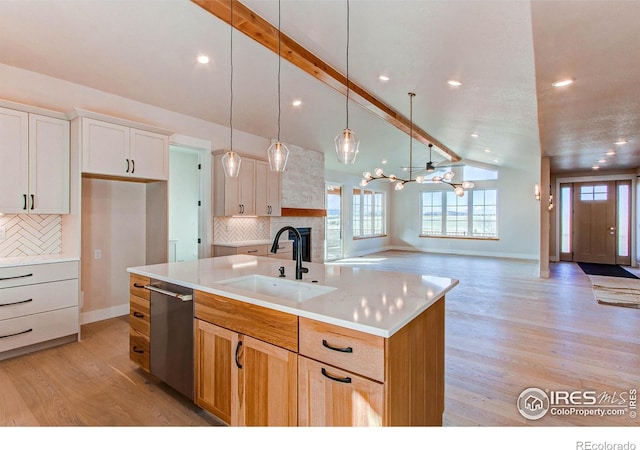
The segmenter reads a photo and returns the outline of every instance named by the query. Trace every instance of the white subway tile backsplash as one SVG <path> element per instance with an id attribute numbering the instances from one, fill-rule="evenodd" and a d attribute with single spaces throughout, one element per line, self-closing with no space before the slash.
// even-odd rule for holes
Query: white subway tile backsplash
<path id="1" fill-rule="evenodd" d="M 0 216 L 0 226 L 5 227 L 5 239 L 0 241 L 0 257 L 27 256 L 54 254 L 60 254 L 62 243 L 62 220 L 60 215 L 31 215 L 8 215 Z"/>
<path id="2" fill-rule="evenodd" d="M 269 217 L 214 217 L 213 228 L 214 243 L 221 243 L 238 241 L 257 240 L 264 240 L 270 238 Z"/>

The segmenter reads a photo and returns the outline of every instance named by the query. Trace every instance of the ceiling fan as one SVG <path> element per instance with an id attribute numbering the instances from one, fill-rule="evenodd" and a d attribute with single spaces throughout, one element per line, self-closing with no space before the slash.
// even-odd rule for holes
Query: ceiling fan
<path id="1" fill-rule="evenodd" d="M 429 150 L 429 161 L 423 166 L 402 166 L 401 169 L 406 172 L 407 171 L 418 171 L 415 173 L 425 173 L 429 174 L 439 170 L 443 170 L 447 168 L 458 167 L 464 166 L 464 163 L 448 163 L 447 161 L 443 161 L 434 163 L 432 160 L 432 150 L 433 144 L 429 142 L 428 146 Z"/>

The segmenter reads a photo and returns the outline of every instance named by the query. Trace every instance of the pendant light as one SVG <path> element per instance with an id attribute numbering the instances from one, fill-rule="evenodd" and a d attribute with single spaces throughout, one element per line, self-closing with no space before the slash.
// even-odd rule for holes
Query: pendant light
<path id="1" fill-rule="evenodd" d="M 346 57 L 346 127 L 334 140 L 338 161 L 343 164 L 354 164 L 358 152 L 359 140 L 355 133 L 349 129 L 349 92 L 350 87 L 349 82 L 349 12 L 349 0 L 347 0 L 347 34 Z"/>
<path id="2" fill-rule="evenodd" d="M 270 170 L 274 172 L 284 172 L 289 154 L 289 150 L 284 143 L 280 142 L 280 128 L 281 106 L 280 83 L 281 61 L 281 39 L 280 20 L 281 16 L 280 7 L 280 0 L 278 0 L 278 85 L 278 106 L 277 141 L 271 144 L 267 151 L 269 162 Z"/>
<path id="3" fill-rule="evenodd" d="M 226 177 L 238 177 L 242 160 L 240 156 L 233 151 L 233 30 L 233 5 L 234 1 L 233 0 L 229 3 L 231 4 L 230 15 L 230 94 L 230 113 L 229 117 L 230 139 L 230 149 L 222 158 L 222 163 L 224 171 Z"/>

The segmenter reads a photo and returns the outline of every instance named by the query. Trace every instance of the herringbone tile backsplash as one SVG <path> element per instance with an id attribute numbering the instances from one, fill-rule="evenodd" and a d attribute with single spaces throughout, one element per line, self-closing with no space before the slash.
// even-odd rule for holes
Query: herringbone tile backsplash
<path id="1" fill-rule="evenodd" d="M 214 217 L 214 224 L 213 231 L 215 243 L 219 243 L 254 240 L 267 240 L 270 238 L 269 231 L 269 217 Z"/>
<path id="2" fill-rule="evenodd" d="M 53 254 L 57 254 L 61 253 L 62 230 L 62 220 L 60 215 L 5 215 L 0 217 L 0 226 L 5 226 L 5 239 L 0 241 L 0 257 L 27 256 Z"/>

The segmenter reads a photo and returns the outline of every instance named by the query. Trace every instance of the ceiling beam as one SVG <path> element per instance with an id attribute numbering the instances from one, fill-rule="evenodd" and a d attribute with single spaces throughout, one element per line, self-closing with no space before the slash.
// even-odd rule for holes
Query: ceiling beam
<path id="1" fill-rule="evenodd" d="M 190 0 L 218 18 L 229 24 L 233 23 L 233 27 L 277 54 L 278 50 L 278 29 L 238 1 L 234 0 L 233 13 L 233 22 L 231 16 L 230 0 Z M 388 105 L 358 84 L 348 79 L 349 99 L 353 101 L 399 129 L 409 135 L 413 127 L 413 137 L 427 146 L 430 143 L 448 159 L 452 161 L 460 161 L 461 157 L 447 147 L 438 140 L 414 124 L 399 112 Z M 281 32 L 281 57 L 324 83 L 342 94 L 347 96 L 347 77 L 335 69 L 285 34 Z"/>

